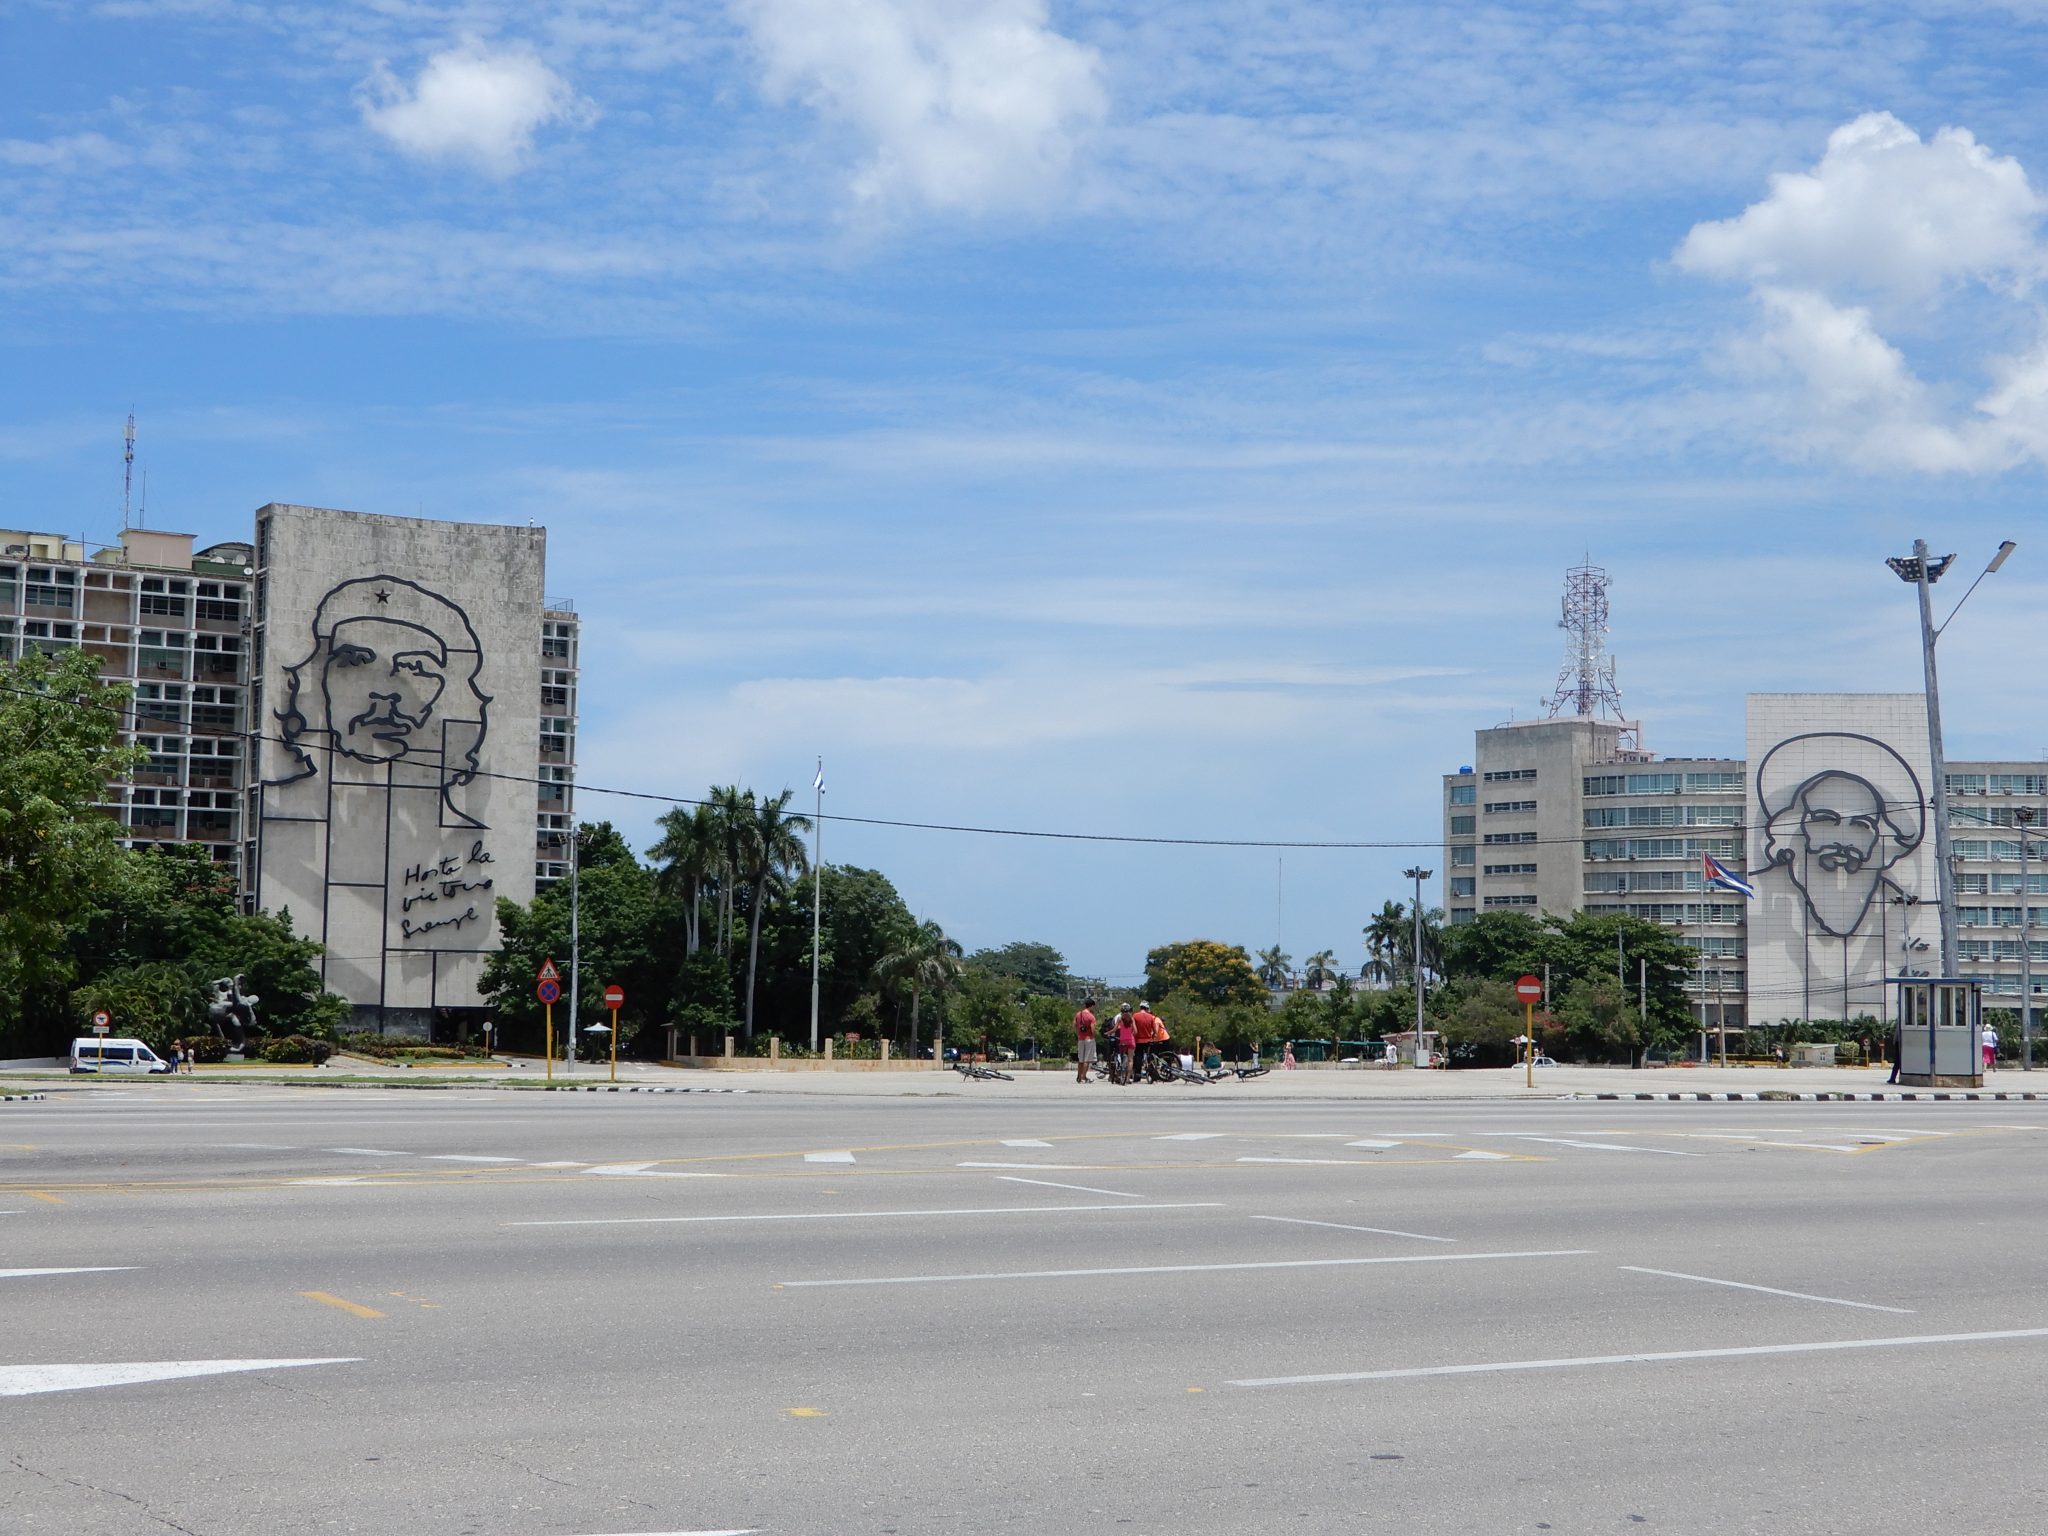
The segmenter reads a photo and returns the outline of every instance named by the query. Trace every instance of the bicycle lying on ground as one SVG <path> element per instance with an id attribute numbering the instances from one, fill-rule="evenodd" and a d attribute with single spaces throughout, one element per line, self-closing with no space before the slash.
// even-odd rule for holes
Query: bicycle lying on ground
<path id="1" fill-rule="evenodd" d="M 960 1072 L 964 1079 L 1014 1081 L 1012 1076 L 983 1063 L 971 1062 L 964 1059 L 954 1062 L 954 1069 Z"/>

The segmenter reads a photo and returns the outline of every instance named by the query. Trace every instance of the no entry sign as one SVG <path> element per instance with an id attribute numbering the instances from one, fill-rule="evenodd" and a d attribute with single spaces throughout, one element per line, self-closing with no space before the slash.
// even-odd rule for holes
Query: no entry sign
<path id="1" fill-rule="evenodd" d="M 616 1010 L 622 1007 L 625 997 L 622 987 L 615 983 L 606 987 L 603 996 L 604 1005 L 609 1009 Z"/>
<path id="2" fill-rule="evenodd" d="M 1514 988 L 1517 999 L 1531 1004 L 1541 1002 L 1543 995 L 1543 986 L 1539 977 L 1526 974 L 1518 978 Z"/>

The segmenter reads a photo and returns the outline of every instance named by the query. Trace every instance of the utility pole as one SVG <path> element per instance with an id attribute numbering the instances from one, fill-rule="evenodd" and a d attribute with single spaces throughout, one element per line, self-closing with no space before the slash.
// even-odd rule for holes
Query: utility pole
<path id="1" fill-rule="evenodd" d="M 570 970 L 568 1022 L 565 1032 L 564 1075 L 572 1075 L 580 1008 L 579 974 L 580 964 L 580 891 L 579 886 L 580 854 L 584 841 L 584 830 L 575 824 L 571 811 L 572 829 L 570 836 L 571 866 L 571 963 Z"/>
<path id="2" fill-rule="evenodd" d="M 820 951 L 821 929 L 821 846 L 823 771 L 820 756 L 814 781 L 816 808 L 813 827 L 814 833 L 813 865 L 814 869 L 812 972 L 810 1023 L 810 1048 L 814 1055 L 819 1050 Z"/>
<path id="3" fill-rule="evenodd" d="M 1414 880 L 1413 941 L 1413 983 L 1415 992 L 1416 1018 L 1413 1058 L 1417 1068 L 1426 1065 L 1425 1052 L 1423 960 L 1422 947 L 1423 913 L 1420 889 L 1422 881 L 1432 878 L 1433 872 L 1417 865 L 1403 871 L 1404 877 Z"/>
<path id="4" fill-rule="evenodd" d="M 1935 646 L 1936 634 L 1931 615 L 1929 552 L 1925 539 L 1914 540 L 1915 579 L 1922 633 L 1924 683 L 1932 783 L 1932 810 L 1936 823 L 1937 883 L 1941 976 L 1953 978 L 1958 974 L 1957 914 L 1943 738 L 1941 726 Z"/>

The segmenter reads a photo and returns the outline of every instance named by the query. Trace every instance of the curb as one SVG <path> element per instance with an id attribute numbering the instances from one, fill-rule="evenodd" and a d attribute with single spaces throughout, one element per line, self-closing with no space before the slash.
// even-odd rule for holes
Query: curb
<path id="1" fill-rule="evenodd" d="M 41 1092 L 0 1095 L 0 1103 L 15 1102 L 44 1101 L 47 1096 Z"/>
<path id="2" fill-rule="evenodd" d="M 2048 1098 L 2048 1094 L 2029 1092 L 1936 1091 L 1888 1093 L 1884 1092 L 1801 1092 L 1767 1091 L 1757 1092 L 1641 1093 L 1630 1094 L 1606 1093 L 1573 1096 L 1580 1099 L 1689 1102 L 1694 1101 L 1721 1102 L 1871 1102 L 1932 1100 L 1937 1101 L 2034 1101 Z"/>
<path id="3" fill-rule="evenodd" d="M 751 1091 L 745 1088 L 614 1084 L 592 1085 L 568 1084 L 547 1084 L 540 1091 L 555 1092 L 611 1092 L 673 1094 L 680 1093 L 743 1094 Z"/>

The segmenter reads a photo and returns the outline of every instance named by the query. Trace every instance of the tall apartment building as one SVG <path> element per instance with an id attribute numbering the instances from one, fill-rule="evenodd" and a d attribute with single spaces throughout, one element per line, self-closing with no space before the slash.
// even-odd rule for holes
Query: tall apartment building
<path id="1" fill-rule="evenodd" d="M 1612 720 L 1563 716 L 1477 731 L 1472 762 L 1443 777 L 1443 907 L 1451 924 L 1469 923 L 1487 911 L 1622 914 L 1670 926 L 1698 958 L 1685 986 L 1702 1020 L 1888 1017 L 1887 979 L 1939 970 L 1939 932 L 1925 717 L 1921 695 L 1762 695 L 1748 698 L 1745 759 L 1663 757 L 1630 746 L 1634 729 Z M 2037 1024 L 2048 979 L 2048 941 L 2031 937 L 2048 919 L 2048 843 L 2029 838 L 2027 928 L 2021 926 L 2019 807 L 2032 807 L 2035 829 L 2048 822 L 2048 769 L 2040 764 L 1951 760 L 1947 772 L 1959 896 L 1960 974 L 1980 979 L 1993 1006 L 2019 1007 L 2022 942 L 2029 946 Z M 1750 878 L 1757 900 L 1704 884 L 1703 854 Z"/>
<path id="2" fill-rule="evenodd" d="M 530 899 L 535 887 L 565 875 L 574 778 L 580 634 L 573 606 L 543 597 L 544 530 L 444 523 L 274 504 L 257 512 L 252 538 L 195 549 L 193 535 L 135 528 L 96 551 L 60 534 L 0 531 L 0 654 L 82 647 L 136 694 L 127 736 L 150 754 L 132 780 L 110 785 L 104 805 L 131 846 L 192 842 L 237 869 L 246 904 L 290 909 L 297 928 L 327 943 L 326 984 L 352 1001 L 364 1026 L 416 1034 L 479 1004 L 475 983 L 495 933 L 494 898 Z"/>

